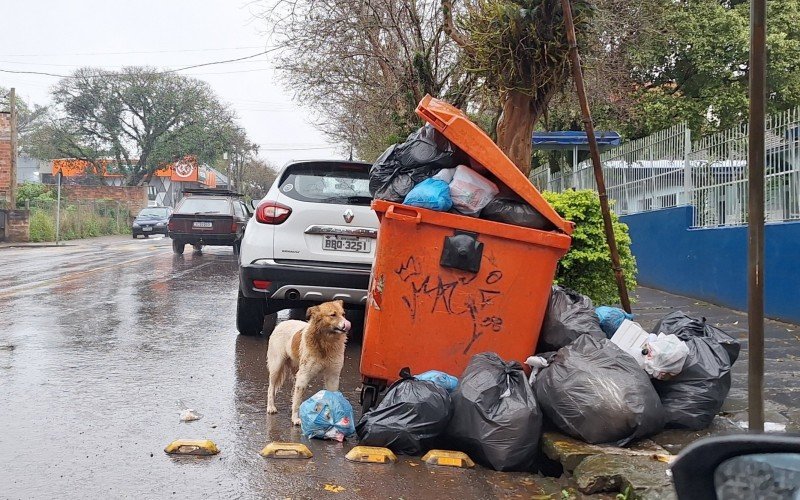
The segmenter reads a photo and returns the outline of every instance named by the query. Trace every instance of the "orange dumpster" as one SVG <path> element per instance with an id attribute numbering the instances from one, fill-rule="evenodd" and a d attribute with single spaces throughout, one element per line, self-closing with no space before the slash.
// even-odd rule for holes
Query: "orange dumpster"
<path id="1" fill-rule="evenodd" d="M 524 361 L 535 350 L 558 260 L 568 251 L 571 241 L 572 224 L 559 216 L 529 181 L 488 137 L 459 110 L 426 95 L 416 112 L 470 157 L 473 165 L 497 184 L 512 190 L 552 223 L 554 231 L 537 230 L 450 213 L 439 212 L 375 199 L 372 206 L 379 216 L 380 224 L 368 300 L 360 369 L 363 380 L 362 405 L 371 406 L 382 388 L 397 379 L 401 368 L 409 366 L 414 374 L 434 369 L 460 376 L 472 355 L 487 351 L 494 351 L 503 358 Z"/>

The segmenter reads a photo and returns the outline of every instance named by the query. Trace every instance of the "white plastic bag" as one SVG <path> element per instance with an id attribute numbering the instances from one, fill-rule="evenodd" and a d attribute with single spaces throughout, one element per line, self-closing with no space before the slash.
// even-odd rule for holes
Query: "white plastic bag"
<path id="1" fill-rule="evenodd" d="M 644 367 L 645 371 L 653 378 L 660 380 L 666 380 L 680 373 L 684 365 L 689 352 L 687 345 L 674 334 L 666 335 L 660 332 L 654 341 L 651 336 L 647 343 L 647 354 L 645 358 Z"/>
<path id="2" fill-rule="evenodd" d="M 456 169 L 453 179 L 450 183 L 450 192 L 454 208 L 463 214 L 477 216 L 480 212 L 499 192 L 498 187 L 492 182 L 468 167 L 460 164 Z"/>

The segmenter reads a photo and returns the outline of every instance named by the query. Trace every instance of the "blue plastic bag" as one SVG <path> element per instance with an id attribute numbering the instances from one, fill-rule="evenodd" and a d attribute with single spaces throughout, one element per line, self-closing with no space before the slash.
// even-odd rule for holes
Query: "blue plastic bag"
<path id="1" fill-rule="evenodd" d="M 453 205 L 450 193 L 449 185 L 443 180 L 432 178 L 428 178 L 416 185 L 406 196 L 403 202 L 404 204 L 439 211 L 447 211 L 451 209 Z"/>
<path id="2" fill-rule="evenodd" d="M 600 326 L 606 337 L 610 339 L 625 319 L 632 320 L 634 315 L 628 313 L 621 309 L 608 306 L 599 306 L 594 310 L 600 321 Z"/>
<path id="3" fill-rule="evenodd" d="M 458 378 L 443 372 L 434 370 L 431 370 L 415 376 L 416 379 L 421 380 L 430 381 L 446 389 L 451 394 L 456 388 L 458 384 Z"/>
<path id="4" fill-rule="evenodd" d="M 341 442 L 347 437 L 355 433 L 354 416 L 352 406 L 341 392 L 333 392 L 325 390 L 321 390 L 302 403 L 299 409 L 299 414 L 301 421 L 301 428 L 303 435 L 309 438 L 334 439 Z"/>

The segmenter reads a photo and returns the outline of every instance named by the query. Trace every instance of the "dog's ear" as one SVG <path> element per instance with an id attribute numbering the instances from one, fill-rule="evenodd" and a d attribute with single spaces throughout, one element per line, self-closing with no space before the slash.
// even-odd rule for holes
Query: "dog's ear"
<path id="1" fill-rule="evenodd" d="M 307 309 L 307 313 L 306 317 L 307 319 L 311 319 L 311 318 L 315 313 L 319 312 L 319 307 L 317 306 L 312 306 Z"/>
<path id="2" fill-rule="evenodd" d="M 334 303 L 343 308 L 344 303 L 343 300 L 338 300 L 334 301 Z"/>

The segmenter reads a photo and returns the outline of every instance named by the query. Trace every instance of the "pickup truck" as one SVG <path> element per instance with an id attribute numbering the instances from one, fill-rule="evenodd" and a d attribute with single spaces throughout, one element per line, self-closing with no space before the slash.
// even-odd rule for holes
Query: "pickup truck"
<path id="1" fill-rule="evenodd" d="M 228 190 L 216 189 L 186 189 L 184 198 L 179 202 L 169 220 L 168 227 L 174 253 L 179 255 L 183 254 L 186 244 L 193 245 L 195 250 L 199 252 L 203 245 L 232 246 L 234 253 L 238 255 L 241 241 L 247 223 L 251 215 L 250 209 L 242 200 L 242 195 Z"/>

